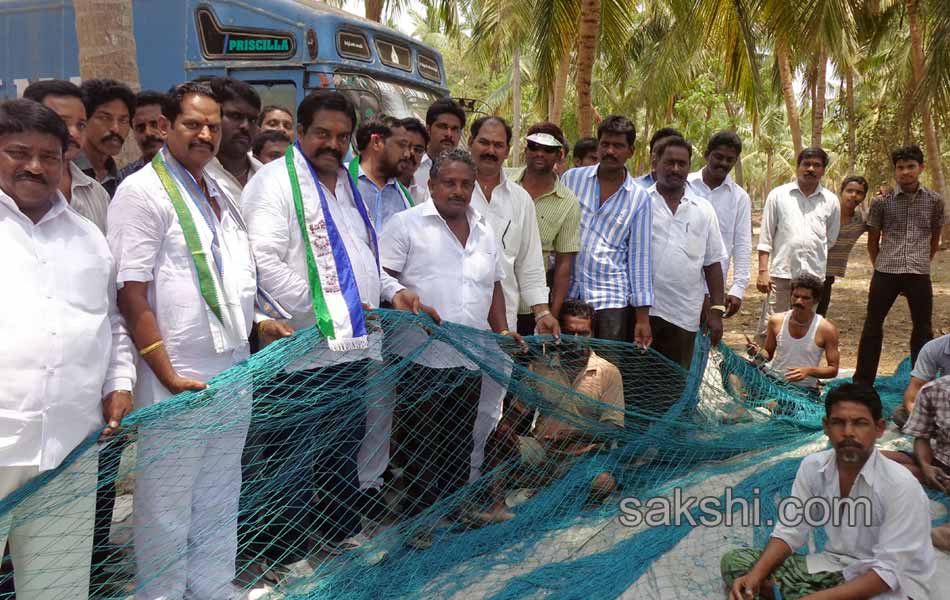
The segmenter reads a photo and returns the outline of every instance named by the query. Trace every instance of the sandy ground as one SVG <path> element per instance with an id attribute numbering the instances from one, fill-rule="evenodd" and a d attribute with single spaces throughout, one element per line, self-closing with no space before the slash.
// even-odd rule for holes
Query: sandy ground
<path id="1" fill-rule="evenodd" d="M 866 236 L 862 236 L 851 252 L 846 278 L 835 280 L 831 303 L 827 317 L 839 328 L 840 338 L 841 368 L 855 368 L 857 349 L 866 313 L 867 293 L 873 270 L 867 253 Z M 753 336 L 765 295 L 755 289 L 755 278 L 757 267 L 755 248 L 758 240 L 758 227 L 759 213 L 754 213 L 752 278 L 739 313 L 725 322 L 724 341 L 735 350 L 745 351 L 745 334 Z M 891 374 L 910 351 L 909 346 L 911 326 L 910 315 L 905 298 L 899 298 L 892 309 L 884 325 L 885 337 L 879 369 L 879 374 Z M 933 327 L 935 336 L 950 332 L 950 250 L 941 250 L 935 257 L 932 270 L 934 293 Z"/>

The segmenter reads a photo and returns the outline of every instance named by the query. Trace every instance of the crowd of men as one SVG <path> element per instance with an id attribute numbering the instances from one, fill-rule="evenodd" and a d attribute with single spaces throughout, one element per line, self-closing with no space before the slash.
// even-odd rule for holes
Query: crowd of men
<path id="1" fill-rule="evenodd" d="M 496 333 L 524 345 L 523 335 L 591 337 L 650 347 L 688 371 L 702 330 L 718 345 L 726 319 L 741 309 L 753 262 L 750 195 L 729 175 L 742 154 L 742 141 L 731 131 L 716 132 L 705 144 L 702 169 L 690 172 L 695 147 L 673 128 L 659 129 L 650 140 L 651 171 L 636 178 L 627 168 L 637 135 L 630 118 L 611 114 L 599 124 L 596 137 L 569 145 L 558 125 L 538 122 L 519 141 L 501 116 L 473 120 L 450 98 L 435 101 L 421 120 L 380 116 L 360 122 L 350 101 L 341 92 L 322 90 L 309 94 L 295 110 L 263 105 L 254 87 L 233 78 L 178 84 L 166 93 L 139 92 L 112 80 L 38 82 L 0 108 L 0 224 L 4 274 L 22 293 L 5 295 L 4 330 L 11 336 L 2 360 L 0 499 L 61 462 L 93 430 L 114 438 L 97 457 L 100 473 L 73 465 L 78 499 L 68 512 L 36 518 L 25 528 L 0 520 L 0 540 L 10 540 L 18 599 L 40 598 L 52 581 L 45 555 L 57 555 L 56 586 L 77 599 L 108 579 L 108 534 L 114 502 L 114 480 L 123 446 L 122 420 L 129 412 L 195 389 L 273 341 L 315 325 L 324 336 L 320 346 L 288 368 L 278 383 L 306 398 L 310 389 L 329 378 L 366 379 L 382 364 L 382 331 L 367 321 L 365 310 L 385 306 Z M 762 212 L 755 287 L 766 295 L 751 353 L 767 375 L 819 398 L 820 382 L 839 373 L 838 331 L 823 315 L 855 241 L 865 232 L 874 267 L 854 386 L 828 395 L 826 427 L 835 449 L 803 464 L 793 494 L 847 494 L 858 477 L 889 506 L 925 496 L 910 471 L 928 486 L 950 490 L 950 339 L 930 341 L 933 294 L 929 272 L 944 219 L 943 199 L 919 183 L 925 160 L 919 148 L 910 145 L 893 152 L 896 186 L 882 190 L 865 209 L 868 181 L 849 176 L 836 193 L 821 183 L 830 157 L 819 147 L 798 154 L 795 180 L 770 191 Z M 234 583 L 243 459 L 252 409 L 250 385 L 242 397 L 230 399 L 229 429 L 175 442 L 166 427 L 139 428 L 134 516 L 137 598 L 240 598 Z M 282 531 L 278 551 L 260 554 L 270 573 L 298 570 L 316 530 L 334 555 L 362 547 L 365 498 L 378 497 L 393 435 L 393 409 L 370 411 L 356 393 L 334 401 L 344 418 L 315 425 L 328 444 L 301 467 L 284 439 L 254 440 L 261 457 L 293 472 L 278 485 L 286 507 L 260 527 Z M 505 389 L 482 377 L 470 359 L 418 330 L 404 334 L 395 350 L 413 361 L 413 377 L 426 383 L 409 390 L 399 419 L 411 432 L 401 449 L 407 498 L 403 514 L 416 516 L 478 475 L 501 429 L 516 430 L 502 414 Z M 928 524 L 915 523 L 913 541 L 886 508 L 874 531 L 834 538 L 833 551 L 857 559 L 823 567 L 845 576 L 820 580 L 864 597 L 907 597 L 933 566 Z M 897 472 L 873 447 L 885 424 L 873 389 L 887 314 L 899 294 L 906 296 L 912 315 L 911 355 L 917 366 L 903 408 L 916 451 Z M 551 388 L 537 390 L 568 413 L 623 428 L 626 384 L 617 365 L 567 338 L 558 363 L 531 369 L 594 402 L 588 406 Z M 605 441 L 543 414 L 501 452 L 561 475 L 577 459 L 602 449 Z M 760 559 L 723 563 L 736 597 L 750 597 L 804 539 L 800 530 L 778 532 Z M 142 156 L 120 169 L 115 160 L 131 130 Z M 591 499 L 602 499 L 617 486 L 609 472 L 591 482 Z M 493 492 L 494 506 L 476 517 L 491 522 L 515 517 Z M 49 533 L 63 530 L 68 516 L 70 550 L 54 553 Z M 504 168 L 513 144 L 525 144 L 524 167 Z M 431 530 L 420 530 L 408 542 L 420 551 L 431 546 Z M 829 461 L 840 469 L 842 480 L 826 481 Z M 515 402 L 511 418 L 533 420 Z M 26 499 L 12 515 L 37 509 Z"/>

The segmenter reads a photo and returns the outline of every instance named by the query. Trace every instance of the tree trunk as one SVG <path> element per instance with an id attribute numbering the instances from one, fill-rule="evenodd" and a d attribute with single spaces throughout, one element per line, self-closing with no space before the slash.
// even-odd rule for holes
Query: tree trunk
<path id="1" fill-rule="evenodd" d="M 765 180 L 765 188 L 764 192 L 761 196 L 764 205 L 764 198 L 766 198 L 768 193 L 771 191 L 772 187 L 773 154 L 772 150 L 767 153 Z"/>
<path id="2" fill-rule="evenodd" d="M 134 31 L 132 0 L 73 0 L 78 47 L 79 74 L 82 79 L 108 78 L 124 82 L 135 90 L 140 89 L 139 73 L 136 59 L 137 53 Z M 132 135 L 127 137 L 122 151 L 115 159 L 120 166 L 140 156 Z"/>
<path id="3" fill-rule="evenodd" d="M 513 140 L 510 159 L 513 166 L 520 166 L 520 151 L 521 137 L 520 133 L 521 119 L 521 69 L 520 60 L 521 50 L 517 45 L 513 48 L 512 57 L 512 116 Z"/>
<path id="4" fill-rule="evenodd" d="M 854 72 L 850 64 L 847 68 L 845 82 L 846 90 L 847 134 L 848 156 L 848 175 L 854 175 L 856 164 L 856 126 L 854 88 Z"/>
<path id="5" fill-rule="evenodd" d="M 929 166 L 933 186 L 939 193 L 944 194 L 946 186 L 941 166 L 941 156 L 936 132 L 932 118 L 929 104 L 925 102 L 919 108 L 921 115 L 927 153 L 926 162 Z M 906 0 L 907 11 L 911 42 L 913 78 L 913 89 L 917 89 L 924 76 L 924 57 L 922 37 L 919 21 L 919 0 Z M 944 241 L 950 232 L 950 227 L 944 227 Z"/>
<path id="6" fill-rule="evenodd" d="M 793 75 L 790 63 L 787 46 L 779 42 L 776 46 L 776 51 L 779 67 L 782 91 L 786 107 L 788 124 L 791 132 L 793 145 L 796 156 L 802 151 L 802 143 L 800 122 L 797 101 L 794 94 L 793 83 Z"/>
<path id="7" fill-rule="evenodd" d="M 823 46 L 819 50 L 816 60 L 814 95 L 814 99 L 812 107 L 812 127 L 811 146 L 816 147 L 821 147 L 826 104 L 826 85 L 827 63 L 827 54 Z"/>
<path id="8" fill-rule="evenodd" d="M 365 0 L 365 18 L 369 20 L 381 23 L 382 16 L 385 0 Z"/>
<path id="9" fill-rule="evenodd" d="M 570 51 L 565 51 L 559 62 L 556 78 L 553 84 L 553 92 L 549 108 L 548 120 L 560 126 L 563 109 L 570 63 Z"/>
<path id="10" fill-rule="evenodd" d="M 582 0 L 578 33 L 578 39 L 575 81 L 578 107 L 578 129 L 579 137 L 587 137 L 591 135 L 593 120 L 592 89 L 592 80 L 593 68 L 596 60 L 598 43 L 600 32 L 601 0 Z"/>
<path id="11" fill-rule="evenodd" d="M 730 130 L 737 134 L 737 112 L 731 103 L 728 97 L 724 97 L 724 106 L 730 121 Z M 741 153 L 738 157 L 734 170 L 734 179 L 739 186 L 744 186 L 744 176 L 742 158 Z M 710 105 L 707 110 L 706 118 L 706 122 L 710 122 L 711 116 L 711 110 L 712 106 Z"/>

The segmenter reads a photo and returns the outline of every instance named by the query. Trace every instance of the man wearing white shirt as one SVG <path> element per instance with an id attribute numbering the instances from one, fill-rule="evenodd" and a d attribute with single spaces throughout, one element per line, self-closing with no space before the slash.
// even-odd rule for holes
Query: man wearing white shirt
<path id="1" fill-rule="evenodd" d="M 734 267 L 732 285 L 725 287 L 726 293 L 724 304 L 726 308 L 725 317 L 730 317 L 740 310 L 745 290 L 750 281 L 752 228 L 751 221 L 751 203 L 748 193 L 731 178 L 730 173 L 737 162 L 742 150 L 742 142 L 733 131 L 722 131 L 715 134 L 709 139 L 704 156 L 706 164 L 702 170 L 690 174 L 688 179 L 693 190 L 706 199 L 715 210 L 726 254 L 722 264 L 722 272 L 725 279 L 728 275 L 731 261 Z"/>
<path id="2" fill-rule="evenodd" d="M 115 431 L 132 406 L 131 391 L 135 374 L 129 338 L 115 300 L 115 265 L 103 235 L 93 224 L 69 209 L 58 188 L 70 136 L 62 119 L 52 109 L 30 100 L 14 100 L 0 104 L 0 246 L 4 258 L 0 266 L 3 279 L 17 288 L 0 299 L 0 317 L 6 341 L 0 353 L 0 387 L 0 501 L 42 472 L 59 467 L 70 452 L 106 423 L 105 436 Z M 68 466 L 58 481 L 68 482 L 70 490 L 51 490 L 24 498 L 0 519 L 0 548 L 9 540 L 14 564 L 17 598 L 28 600 L 48 599 L 51 588 L 67 598 L 87 598 L 96 494 L 96 452 L 93 447 Z M 63 494 L 64 503 L 51 512 L 48 505 L 50 494 Z"/>
<path id="3" fill-rule="evenodd" d="M 81 152 L 87 121 L 87 116 L 81 89 L 71 82 L 62 80 L 45 80 L 32 83 L 24 92 L 24 97 L 46 105 L 59 115 L 66 124 L 69 132 L 70 140 L 64 156 L 65 164 L 63 175 L 60 180 L 60 190 L 71 208 L 91 221 L 105 234 L 107 210 L 110 199 L 109 193 L 94 179 L 85 174 L 73 161 Z"/>
<path id="4" fill-rule="evenodd" d="M 213 77 L 208 84 L 222 108 L 221 135 L 220 148 L 216 156 L 207 166 L 208 173 L 231 198 L 238 201 L 244 188 L 252 177 L 264 165 L 251 154 L 252 142 L 257 130 L 257 123 L 261 107 L 261 99 L 252 86 L 243 81 L 228 77 Z"/>
<path id="5" fill-rule="evenodd" d="M 836 195 L 819 183 L 828 163 L 828 155 L 822 148 L 802 149 L 797 158 L 796 181 L 775 188 L 768 195 L 762 215 L 758 248 L 758 274 L 756 288 L 767 296 L 763 303 L 756 337 L 759 344 L 764 342 L 768 318 L 773 314 L 789 310 L 791 280 L 802 274 L 810 274 L 824 280 L 826 272 L 828 249 L 835 245 L 840 227 L 840 205 Z"/>
<path id="6" fill-rule="evenodd" d="M 185 83 L 171 89 L 166 110 L 169 126 L 166 145 L 151 162 L 122 182 L 110 206 L 109 242 L 118 265 L 119 303 L 140 354 L 135 400 L 138 408 L 160 403 L 181 392 L 204 390 L 208 380 L 248 357 L 257 286 L 247 233 L 236 204 L 204 170 L 216 153 L 221 137 L 221 107 L 205 84 Z M 241 457 L 251 409 L 250 382 L 243 386 L 236 383 L 220 397 L 208 399 L 206 406 L 140 428 L 138 442 L 138 470 L 135 485 L 134 526 L 138 600 L 179 599 L 215 600 L 238 597 L 234 586 L 238 497 L 241 485 Z M 273 320 L 260 323 L 262 336 L 286 334 Z M 194 436 L 195 424 L 204 421 L 211 430 L 204 436 Z"/>
<path id="7" fill-rule="evenodd" d="M 748 600 L 754 597 L 821 598 L 892 600 L 937 598 L 928 592 L 936 561 L 930 533 L 930 510 L 928 497 L 914 476 L 899 463 L 888 459 L 874 446 L 887 429 L 878 392 L 864 384 L 844 384 L 829 392 L 825 401 L 824 431 L 833 448 L 805 457 L 798 470 L 791 491 L 764 551 L 747 548 L 731 551 L 722 557 L 721 570 L 732 600 Z M 807 544 L 816 519 L 829 518 L 823 525 L 827 538 L 823 551 L 804 555 L 792 553 Z"/>
<path id="8" fill-rule="evenodd" d="M 422 158 L 426 156 L 426 150 L 430 139 L 428 131 L 421 121 L 413 117 L 408 117 L 400 120 L 400 126 L 405 132 L 410 144 L 408 160 L 400 163 L 398 179 L 409 191 L 415 205 L 419 205 L 429 199 L 428 185 L 421 185 L 416 180 L 415 175 L 418 171 Z M 428 165 L 431 167 L 431 160 Z"/>
<path id="9" fill-rule="evenodd" d="M 306 406 L 292 432 L 273 431 L 273 440 L 261 448 L 261 455 L 271 463 L 281 483 L 270 482 L 267 493 L 281 497 L 281 505 L 267 514 L 264 529 L 274 533 L 260 553 L 271 563 L 291 567 L 306 558 L 311 528 L 316 528 L 332 553 L 358 548 L 365 540 L 360 524 L 357 454 L 364 431 L 368 390 L 361 383 L 381 360 L 382 331 L 367 325 L 362 310 L 378 306 L 381 301 L 391 301 L 395 309 L 419 311 L 418 297 L 381 270 L 377 259 L 376 236 L 366 205 L 342 164 L 356 121 L 355 107 L 340 92 L 321 90 L 309 94 L 297 109 L 297 142 L 283 159 L 266 164 L 243 191 L 242 206 L 258 268 L 260 286 L 291 315 L 289 322 L 296 330 L 315 326 L 317 310 L 330 312 L 318 327 L 323 338 L 309 354 L 288 367 L 286 377 L 274 385 L 287 386 L 286 397 L 274 398 L 284 408 L 296 398 L 293 407 Z M 320 384 L 333 377 L 353 382 L 349 394 L 330 397 L 319 393 Z M 321 286 L 322 297 L 336 293 L 336 306 L 348 307 L 346 316 L 314 303 L 314 287 Z M 325 277 L 344 264 L 349 274 L 336 278 L 331 290 L 307 268 L 311 259 Z"/>
<path id="10" fill-rule="evenodd" d="M 426 126 L 428 130 L 429 138 L 427 144 L 427 152 L 423 155 L 415 172 L 415 184 L 422 189 L 429 189 L 427 184 L 432 163 L 435 157 L 445 151 L 455 149 L 460 143 L 462 131 L 466 122 L 466 114 L 462 107 L 450 98 L 443 98 L 433 103 L 426 111 Z"/>
<path id="11" fill-rule="evenodd" d="M 475 165 L 468 153 L 462 150 L 446 151 L 434 160 L 429 184 L 432 201 L 394 215 L 381 234 L 381 260 L 384 268 L 438 312 L 442 319 L 477 329 L 487 329 L 519 339 L 517 333 L 509 332 L 501 282 L 504 275 L 494 235 L 470 204 L 475 182 Z M 404 393 L 406 430 L 405 471 L 409 515 L 418 515 L 441 498 L 457 491 L 467 480 L 481 385 L 481 375 L 472 362 L 442 342 L 427 340 L 421 329 L 413 329 L 400 336 L 397 352 L 405 356 L 415 351 L 420 344 L 429 344 L 414 360 L 418 366 L 411 371 L 412 385 Z M 425 549 L 432 543 L 424 533 L 412 539 L 409 544 Z"/>
<path id="12" fill-rule="evenodd" d="M 711 305 L 706 324 L 714 346 L 722 337 L 722 315 L 725 311 L 722 301 L 723 282 L 721 262 L 726 255 L 714 210 L 706 200 L 696 194 L 686 182 L 692 151 L 691 145 L 681 138 L 669 137 L 659 143 L 654 151 L 653 168 L 657 181 L 649 190 L 653 212 L 652 242 L 653 254 L 654 301 L 650 309 L 651 328 L 653 332 L 653 348 L 688 371 L 691 365 L 695 336 L 700 326 L 704 297 L 704 284 L 708 288 Z"/>

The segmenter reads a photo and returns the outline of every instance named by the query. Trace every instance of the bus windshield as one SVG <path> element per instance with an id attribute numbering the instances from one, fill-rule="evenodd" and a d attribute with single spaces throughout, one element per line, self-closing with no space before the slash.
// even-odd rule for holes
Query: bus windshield
<path id="1" fill-rule="evenodd" d="M 427 108 L 440 97 L 437 93 L 406 83 L 398 83 L 386 80 L 374 79 L 363 74 L 347 73 L 336 73 L 334 77 L 334 87 L 347 95 L 355 105 L 360 120 L 370 118 L 380 113 L 399 118 L 413 116 L 424 121 Z"/>

